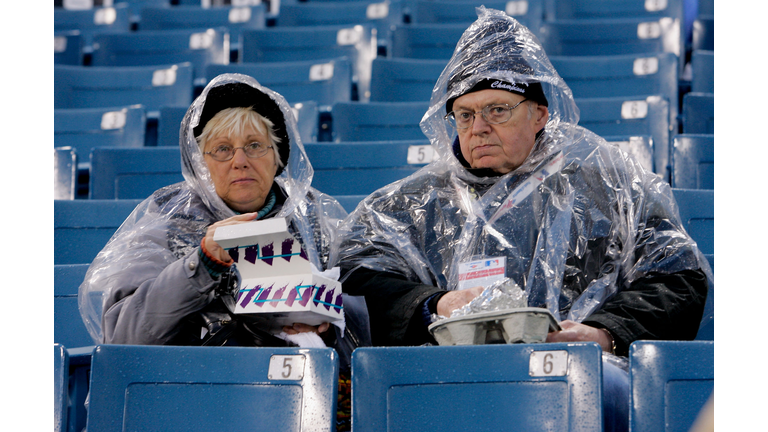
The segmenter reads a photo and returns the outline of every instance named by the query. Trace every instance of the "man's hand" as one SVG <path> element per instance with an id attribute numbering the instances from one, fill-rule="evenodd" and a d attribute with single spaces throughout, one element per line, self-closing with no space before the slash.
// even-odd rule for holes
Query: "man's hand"
<path id="1" fill-rule="evenodd" d="M 613 341 L 612 337 L 607 330 L 593 327 L 578 323 L 568 320 L 559 323 L 563 330 L 548 333 L 546 342 L 582 342 L 589 341 L 599 343 L 604 351 L 608 352 L 612 351 Z"/>
<path id="2" fill-rule="evenodd" d="M 294 335 L 299 333 L 308 332 L 314 332 L 318 334 L 325 333 L 329 328 L 330 324 L 326 322 L 316 326 L 312 326 L 300 323 L 294 323 L 293 326 L 284 326 L 283 329 L 284 332 L 290 335 Z"/>
<path id="3" fill-rule="evenodd" d="M 461 307 L 471 302 L 475 298 L 483 292 L 484 288 L 485 287 L 479 286 L 462 290 L 450 291 L 441 297 L 437 304 L 437 313 L 441 316 L 450 317 L 452 311 Z"/>

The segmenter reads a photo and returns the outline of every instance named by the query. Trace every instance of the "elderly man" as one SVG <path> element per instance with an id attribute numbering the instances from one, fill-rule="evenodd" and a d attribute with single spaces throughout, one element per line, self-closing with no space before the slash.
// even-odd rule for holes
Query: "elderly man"
<path id="1" fill-rule="evenodd" d="M 409 177 L 385 187 L 368 196 L 342 224 L 332 259 L 342 267 L 345 292 L 365 296 L 369 310 L 374 345 L 417 345 L 435 342 L 426 328 L 436 315 L 446 317 L 481 294 L 485 285 L 468 286 L 466 264 L 490 258 L 501 264 L 499 277 L 509 278 L 526 291 L 529 306 L 548 308 L 564 330 L 548 334 L 548 341 L 596 341 L 608 352 L 626 357 L 630 344 L 637 339 L 694 339 L 701 321 L 708 287 L 709 266 L 683 227 L 669 185 L 604 139 L 577 125 L 580 115 L 569 88 L 557 74 L 536 38 L 525 27 L 501 12 L 479 8 L 479 19 L 467 29 L 435 86 L 430 105 L 421 124 L 439 158 Z M 626 428 L 626 376 L 616 426 L 607 425 L 609 430 Z"/>

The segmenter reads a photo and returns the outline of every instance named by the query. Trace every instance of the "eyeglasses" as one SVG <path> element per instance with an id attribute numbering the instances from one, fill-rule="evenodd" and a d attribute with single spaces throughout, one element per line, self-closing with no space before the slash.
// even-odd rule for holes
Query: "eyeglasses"
<path id="1" fill-rule="evenodd" d="M 511 107 L 507 104 L 495 104 L 484 107 L 481 111 L 475 112 L 468 110 L 454 110 L 443 117 L 454 129 L 466 129 L 472 126 L 476 114 L 481 113 L 485 121 L 490 124 L 498 124 L 506 122 L 510 119 L 514 109 L 528 99 L 524 99 Z"/>
<path id="2" fill-rule="evenodd" d="M 232 160 L 237 149 L 242 149 L 248 158 L 259 158 L 264 156 L 272 147 L 271 145 L 267 145 L 257 142 L 255 142 L 242 147 L 234 147 L 227 145 L 221 145 L 208 152 L 204 152 L 205 155 L 210 155 L 214 160 L 222 162 Z"/>

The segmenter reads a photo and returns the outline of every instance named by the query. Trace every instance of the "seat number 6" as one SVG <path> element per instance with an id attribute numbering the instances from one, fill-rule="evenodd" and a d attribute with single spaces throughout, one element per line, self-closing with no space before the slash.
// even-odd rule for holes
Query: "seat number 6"
<path id="1" fill-rule="evenodd" d="M 304 355 L 273 355 L 270 359 L 268 371 L 268 379 L 273 380 L 299 380 L 303 379 L 305 359 Z"/>
<path id="2" fill-rule="evenodd" d="M 557 351 L 535 351 L 531 352 L 529 364 L 529 375 L 534 377 L 551 376 L 564 376 L 567 374 L 568 362 L 568 352 L 564 350 Z"/>

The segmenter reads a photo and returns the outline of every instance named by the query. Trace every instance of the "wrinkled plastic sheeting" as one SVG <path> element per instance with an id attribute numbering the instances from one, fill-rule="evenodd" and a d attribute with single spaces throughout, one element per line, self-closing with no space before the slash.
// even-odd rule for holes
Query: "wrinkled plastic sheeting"
<path id="1" fill-rule="evenodd" d="M 459 317 L 477 313 L 499 311 L 513 309 L 524 308 L 528 306 L 528 297 L 525 292 L 519 285 L 509 278 L 505 278 L 492 284 L 484 289 L 483 292 L 469 303 L 460 308 L 454 310 L 451 314 L 451 318 Z"/>

